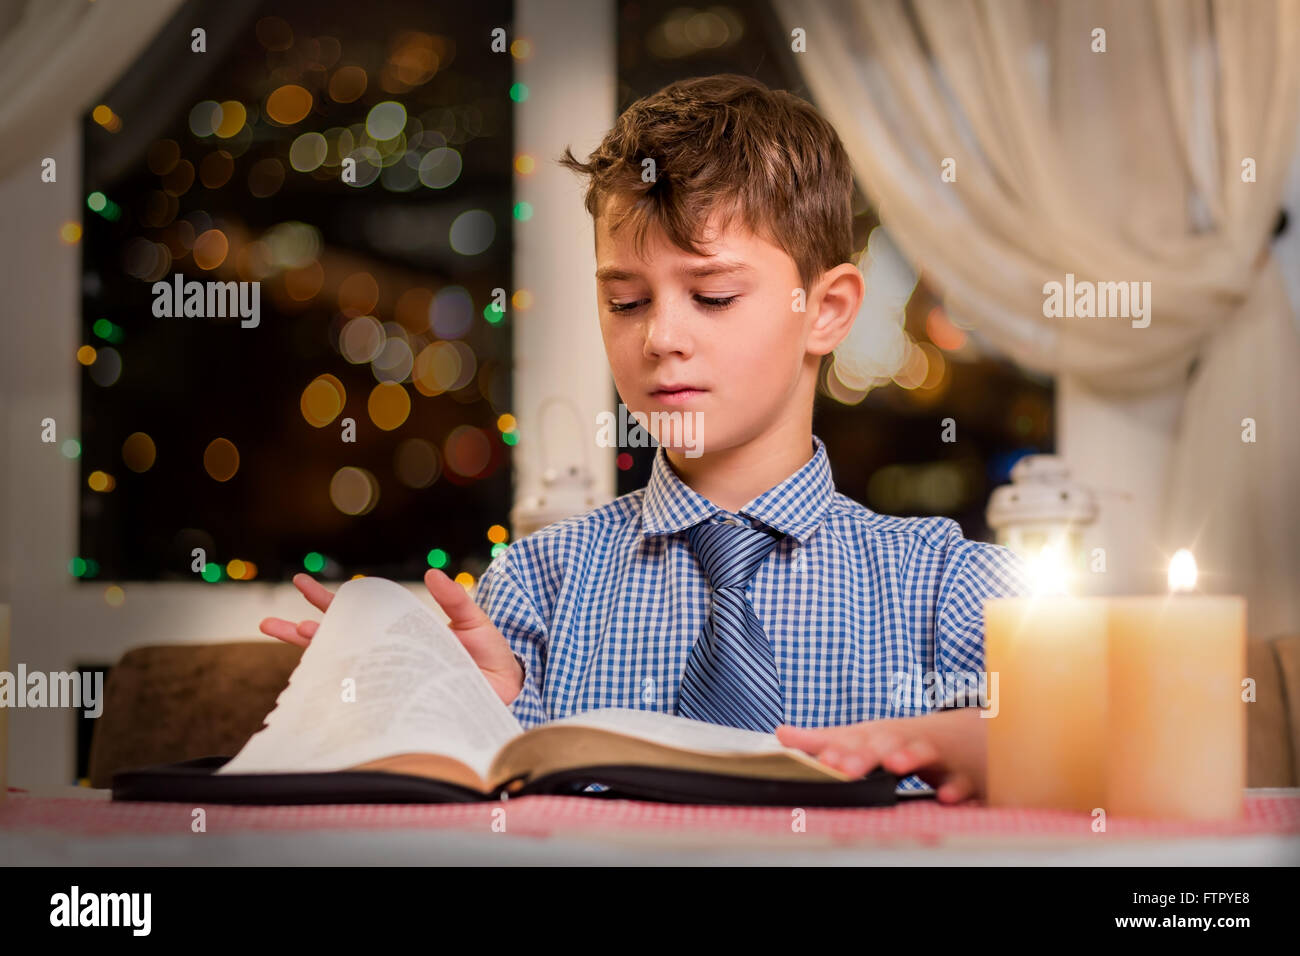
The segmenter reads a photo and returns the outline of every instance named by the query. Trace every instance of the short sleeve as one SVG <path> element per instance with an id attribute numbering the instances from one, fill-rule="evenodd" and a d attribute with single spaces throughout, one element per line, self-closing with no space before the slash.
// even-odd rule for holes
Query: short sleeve
<path id="1" fill-rule="evenodd" d="M 941 589 L 936 629 L 936 668 L 944 678 L 941 708 L 957 706 L 956 699 L 966 687 L 976 690 L 984 668 L 984 631 L 983 604 L 988 599 L 1028 595 L 1029 589 L 1024 562 L 1016 553 L 1003 546 L 964 540 Z"/>
<path id="2" fill-rule="evenodd" d="M 506 639 L 525 672 L 523 686 L 509 708 L 525 730 L 546 723 L 548 719 L 542 696 L 546 656 L 547 628 L 531 595 L 521 581 L 510 560 L 512 549 L 507 549 L 492 562 L 480 578 L 475 593 L 475 601 Z"/>

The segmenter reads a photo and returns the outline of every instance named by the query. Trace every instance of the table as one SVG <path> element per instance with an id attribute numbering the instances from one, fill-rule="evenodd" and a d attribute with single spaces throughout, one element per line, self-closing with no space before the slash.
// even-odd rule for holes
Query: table
<path id="1" fill-rule="evenodd" d="M 694 806 L 578 797 L 532 796 L 502 802 L 440 805 L 206 806 L 206 832 L 191 832 L 191 804 L 110 802 L 108 792 L 71 787 L 39 792 L 12 791 L 0 808 L 0 865 L 500 865 L 504 864 L 797 865 L 1295 865 L 1300 862 L 1300 789 L 1248 789 L 1244 817 L 1227 823 L 1187 823 L 1109 818 L 1105 832 L 1093 832 L 1090 814 L 990 808 L 971 802 L 949 807 L 930 800 L 911 800 L 889 808 L 843 809 L 795 808 Z"/>

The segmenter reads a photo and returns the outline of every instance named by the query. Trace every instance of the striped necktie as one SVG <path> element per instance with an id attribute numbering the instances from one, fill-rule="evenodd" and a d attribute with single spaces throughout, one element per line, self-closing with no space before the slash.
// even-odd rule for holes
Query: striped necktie
<path id="1" fill-rule="evenodd" d="M 745 592 L 763 560 L 777 544 L 778 538 L 729 518 L 724 524 L 707 520 L 688 529 L 690 543 L 712 589 L 712 600 L 702 633 L 690 650 L 680 686 L 678 714 L 690 718 L 740 728 L 771 732 L 784 721 L 783 697 L 772 647 Z"/>

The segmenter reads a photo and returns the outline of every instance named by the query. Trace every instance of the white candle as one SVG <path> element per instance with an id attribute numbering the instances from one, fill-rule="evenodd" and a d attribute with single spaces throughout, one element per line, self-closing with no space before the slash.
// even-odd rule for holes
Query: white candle
<path id="1" fill-rule="evenodd" d="M 1034 597 L 993 599 L 984 603 L 986 666 L 989 689 L 997 687 L 997 700 L 990 702 L 987 737 L 988 805 L 1064 809 L 1089 812 L 1105 802 L 1104 767 L 1107 628 L 1105 600 L 1067 596 L 1069 581 L 1063 557 L 1046 549 L 1029 567 Z"/>
<path id="2" fill-rule="evenodd" d="M 1232 819 L 1241 815 L 1246 773 L 1246 715 L 1241 683 L 1245 673 L 1245 600 L 1238 596 L 1212 596 L 1190 593 L 1196 582 L 1195 562 L 1189 552 L 1179 552 L 1169 564 L 1170 594 L 1162 597 L 1120 597 L 1110 601 L 1109 654 L 1110 663 L 1106 809 L 1110 814 L 1183 819 Z"/>

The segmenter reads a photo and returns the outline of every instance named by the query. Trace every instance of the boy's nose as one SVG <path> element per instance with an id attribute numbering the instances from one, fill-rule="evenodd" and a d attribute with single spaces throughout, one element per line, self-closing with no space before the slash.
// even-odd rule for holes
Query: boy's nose
<path id="1" fill-rule="evenodd" d="M 683 319 L 670 308 L 656 306 L 646 320 L 645 331 L 645 354 L 649 357 L 658 357 L 666 354 L 677 353 L 688 355 L 690 351 L 690 338 Z"/>

